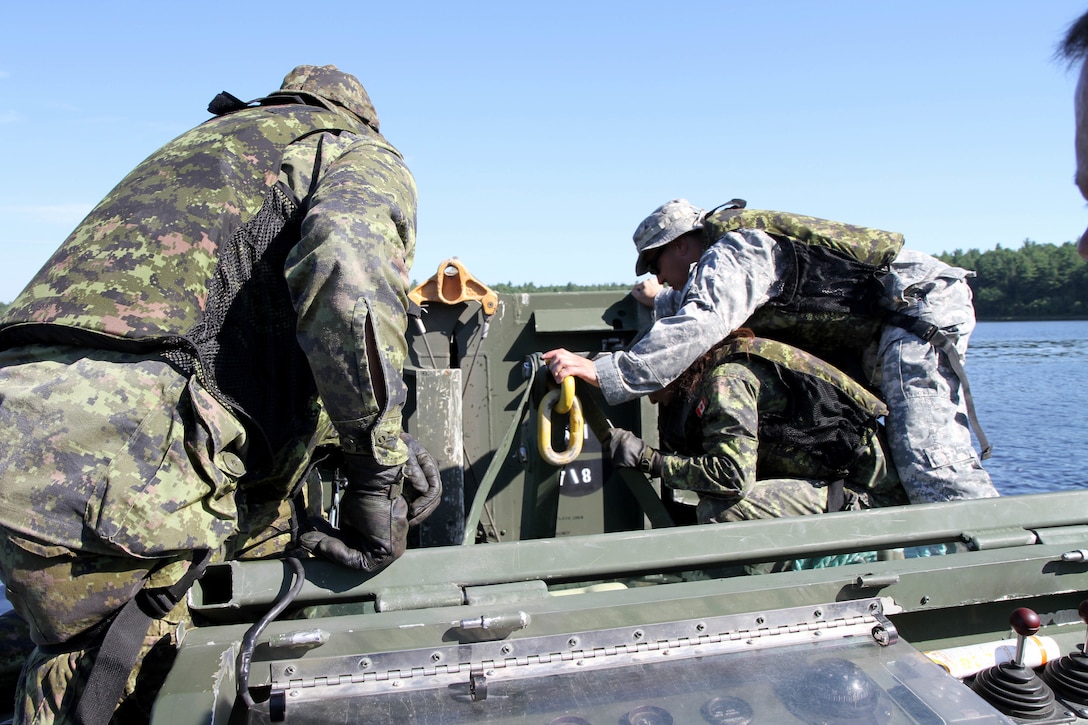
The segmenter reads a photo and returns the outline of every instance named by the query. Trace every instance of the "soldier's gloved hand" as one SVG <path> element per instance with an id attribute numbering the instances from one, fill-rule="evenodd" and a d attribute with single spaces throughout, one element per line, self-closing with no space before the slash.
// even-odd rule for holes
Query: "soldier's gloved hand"
<path id="1" fill-rule="evenodd" d="M 408 448 L 409 456 L 405 466 L 405 479 L 411 489 L 405 489 L 405 496 L 408 501 L 408 526 L 415 526 L 429 516 L 441 502 L 442 486 L 438 468 L 433 458 L 426 449 L 407 433 L 402 432 L 400 436 Z"/>
<path id="2" fill-rule="evenodd" d="M 299 544 L 309 552 L 350 568 L 371 572 L 388 565 L 405 551 L 408 528 L 408 504 L 402 495 L 403 466 L 381 466 L 369 455 L 343 453 L 342 470 L 347 480 L 340 502 L 340 532 L 316 530 L 306 532 L 299 537 Z"/>
<path id="3" fill-rule="evenodd" d="M 635 468 L 656 477 L 660 477 L 663 469 L 663 460 L 661 454 L 652 448 L 646 445 L 644 441 L 625 429 L 615 428 L 610 428 L 606 441 L 613 466 L 625 468 Z"/>

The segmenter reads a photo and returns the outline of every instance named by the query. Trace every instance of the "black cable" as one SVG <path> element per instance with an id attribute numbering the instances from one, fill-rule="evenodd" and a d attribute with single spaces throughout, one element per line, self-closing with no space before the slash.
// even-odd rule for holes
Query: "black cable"
<path id="1" fill-rule="evenodd" d="M 237 693 L 248 709 L 255 705 L 250 693 L 248 683 L 251 662 L 257 639 L 266 627 L 271 622 L 289 606 L 300 592 L 305 582 L 305 571 L 297 555 L 291 554 L 284 560 L 291 566 L 293 574 L 293 582 L 291 587 L 282 598 L 278 599 L 264 616 L 248 629 L 243 638 L 241 649 L 236 660 Z"/>

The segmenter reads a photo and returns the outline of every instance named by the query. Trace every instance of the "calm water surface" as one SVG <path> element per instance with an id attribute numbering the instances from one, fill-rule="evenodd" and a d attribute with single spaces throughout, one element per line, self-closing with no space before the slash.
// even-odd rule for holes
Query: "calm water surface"
<path id="1" fill-rule="evenodd" d="M 1049 321 L 1041 322 L 979 322 L 970 342 L 966 366 L 981 424 L 994 447 L 993 457 L 984 463 L 998 489 L 1004 495 L 1076 489 L 1088 485 L 1088 449 L 1083 445 L 1088 422 L 1088 321 Z"/>

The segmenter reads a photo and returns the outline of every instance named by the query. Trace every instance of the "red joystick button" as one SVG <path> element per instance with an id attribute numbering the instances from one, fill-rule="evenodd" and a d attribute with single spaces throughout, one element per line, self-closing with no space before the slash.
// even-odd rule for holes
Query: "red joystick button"
<path id="1" fill-rule="evenodd" d="M 1017 634 L 1025 637 L 1033 635 L 1040 629 L 1041 624 L 1039 616 L 1032 610 L 1028 608 L 1018 608 L 1012 612 L 1009 622 L 1012 628 Z"/>

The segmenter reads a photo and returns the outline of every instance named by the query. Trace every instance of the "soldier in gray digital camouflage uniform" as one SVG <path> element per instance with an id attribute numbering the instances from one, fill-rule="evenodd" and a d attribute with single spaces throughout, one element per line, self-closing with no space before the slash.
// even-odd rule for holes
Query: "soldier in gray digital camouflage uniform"
<path id="1" fill-rule="evenodd" d="M 743 324 L 759 335 L 796 345 L 878 388 L 889 409 L 886 426 L 892 459 L 912 503 L 998 496 L 972 445 L 969 421 L 976 423 L 963 363 L 974 318 L 967 271 L 947 265 L 930 256 L 904 248 L 902 235 L 798 215 L 745 209 L 744 201 L 736 200 L 707 214 L 681 198 L 664 204 L 638 226 L 634 236 L 638 257 L 635 274 L 651 273 L 670 286 L 655 297 L 655 323 L 629 350 L 602 354 L 591 360 L 559 348 L 544 355 L 555 379 L 573 375 L 601 388 L 607 402 L 614 404 L 662 389 L 711 347 Z M 989 444 L 976 424 L 985 458 Z"/>
<path id="2" fill-rule="evenodd" d="M 663 391 L 650 396 L 659 406 L 660 450 L 654 450 L 628 430 L 612 429 L 607 444 L 613 465 L 640 468 L 673 489 L 694 491 L 700 496 L 695 515 L 699 524 L 812 514 L 908 503 L 897 475 L 885 452 L 878 418 L 888 413 L 883 403 L 842 371 L 793 346 L 753 336 L 743 330 L 709 350 Z"/>
<path id="3" fill-rule="evenodd" d="M 435 461 L 401 430 L 408 276 L 415 248 L 416 186 L 399 153 L 380 133 L 376 112 L 359 80 L 330 66 L 298 66 L 287 75 L 279 91 L 249 103 L 222 92 L 208 108 L 216 116 L 165 145 L 134 169 L 82 222 L 11 305 L 0 326 L 0 537 L 0 570 L 12 605 L 28 621 L 36 647 L 23 671 L 16 706 L 16 722 L 68 722 L 93 699 L 83 691 L 97 659 L 113 654 L 100 646 L 112 616 L 139 595 L 183 582 L 193 561 L 279 553 L 292 539 L 289 500 L 319 445 L 336 442 L 347 481 L 338 533 L 324 526 L 302 534 L 302 548 L 362 571 L 382 568 L 404 551 L 408 526 L 429 514 L 441 495 Z M 120 699 L 116 720 L 142 720 L 173 652 L 175 629 L 186 614 L 184 600 L 151 621 L 130 677 L 105 704 L 106 719 Z"/>

